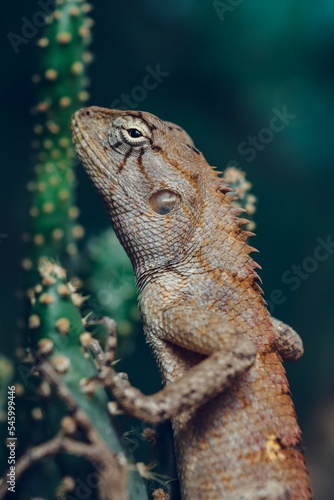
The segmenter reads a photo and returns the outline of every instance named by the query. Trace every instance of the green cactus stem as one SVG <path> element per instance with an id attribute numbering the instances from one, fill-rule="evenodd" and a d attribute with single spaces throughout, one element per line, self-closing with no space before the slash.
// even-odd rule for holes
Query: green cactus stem
<path id="1" fill-rule="evenodd" d="M 29 320 L 31 339 L 31 344 L 35 359 L 40 363 L 46 360 L 52 369 L 57 375 L 79 409 L 87 415 L 91 426 L 98 434 L 105 445 L 117 456 L 126 457 L 128 496 L 133 500 L 147 499 L 145 485 L 121 442 L 118 434 L 114 428 L 108 408 L 108 397 L 102 386 L 95 383 L 94 378 L 97 374 L 97 369 L 88 347 L 92 334 L 86 330 L 85 320 L 82 319 L 78 308 L 83 300 L 71 284 L 67 283 L 65 270 L 58 265 L 46 259 L 42 259 L 39 266 L 41 281 L 36 285 L 31 314 Z M 50 385 L 48 380 L 44 378 L 39 388 L 39 392 L 45 400 L 45 414 L 49 428 L 55 435 L 66 417 L 69 417 L 68 408 L 62 402 L 62 398 Z M 65 462 L 71 466 L 73 462 Z"/>
<path id="2" fill-rule="evenodd" d="M 79 212 L 74 203 L 75 178 L 73 168 L 74 153 L 72 148 L 68 124 L 71 116 L 88 98 L 86 88 L 88 84 L 86 68 L 93 58 L 87 49 L 90 39 L 90 28 L 93 21 L 87 16 L 91 6 L 85 2 L 77 0 L 56 0 L 56 9 L 49 18 L 44 34 L 37 42 L 39 54 L 39 71 L 32 77 L 36 85 L 37 103 L 32 110 L 35 121 L 34 131 L 35 137 L 32 142 L 35 163 L 34 167 L 35 177 L 28 185 L 28 189 L 31 193 L 31 205 L 29 211 L 29 230 L 23 235 L 24 241 L 28 243 L 27 254 L 22 263 L 25 270 L 29 272 L 28 286 L 33 285 L 37 277 L 37 264 L 40 257 L 48 257 L 59 258 L 67 267 L 72 257 L 76 252 L 76 240 L 83 235 L 83 229 L 75 223 Z"/>

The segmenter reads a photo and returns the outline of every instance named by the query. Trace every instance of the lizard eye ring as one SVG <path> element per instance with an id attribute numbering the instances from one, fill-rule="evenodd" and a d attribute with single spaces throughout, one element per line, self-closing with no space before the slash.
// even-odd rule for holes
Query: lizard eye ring
<path id="1" fill-rule="evenodd" d="M 147 142 L 148 138 L 144 130 L 142 130 L 138 127 L 129 127 L 127 128 L 122 128 L 121 130 L 121 134 L 124 141 L 128 144 L 132 146 L 140 146 Z"/>
<path id="2" fill-rule="evenodd" d="M 149 203 L 151 207 L 157 214 L 161 215 L 165 215 L 169 214 L 179 200 L 179 195 L 171 190 L 163 189 L 152 194 L 149 200 Z"/>

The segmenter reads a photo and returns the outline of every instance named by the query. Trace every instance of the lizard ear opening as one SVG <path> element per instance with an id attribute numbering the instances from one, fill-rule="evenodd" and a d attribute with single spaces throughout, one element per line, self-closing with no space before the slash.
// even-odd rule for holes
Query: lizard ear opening
<path id="1" fill-rule="evenodd" d="M 179 199 L 179 195 L 172 191 L 165 189 L 156 192 L 149 198 L 149 203 L 152 209 L 157 213 L 161 215 L 165 215 L 169 213 L 173 208 L 176 204 Z"/>

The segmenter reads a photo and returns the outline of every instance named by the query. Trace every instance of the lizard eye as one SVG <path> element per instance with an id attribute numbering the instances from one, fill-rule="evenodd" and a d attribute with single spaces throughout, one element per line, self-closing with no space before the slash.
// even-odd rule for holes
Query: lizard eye
<path id="1" fill-rule="evenodd" d="M 157 192 L 152 195 L 149 200 L 149 203 L 152 209 L 157 213 L 161 215 L 165 215 L 169 213 L 173 208 L 177 202 L 179 198 L 178 194 L 172 191 L 166 189 Z"/>
<path id="2" fill-rule="evenodd" d="M 127 130 L 127 131 L 131 138 L 137 138 L 142 137 L 142 133 L 137 129 L 135 128 L 131 128 Z"/>

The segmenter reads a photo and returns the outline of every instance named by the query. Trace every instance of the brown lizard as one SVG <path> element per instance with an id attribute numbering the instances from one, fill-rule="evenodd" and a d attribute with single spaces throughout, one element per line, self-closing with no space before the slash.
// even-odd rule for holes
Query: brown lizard
<path id="1" fill-rule="evenodd" d="M 115 397 L 126 411 L 147 421 L 156 422 L 172 419 L 183 499 L 311 499 L 311 488 L 301 445 L 301 433 L 296 418 L 282 359 L 297 359 L 304 353 L 301 339 L 294 330 L 271 317 L 265 305 L 255 270 L 258 266 L 249 255 L 254 249 L 245 242 L 251 234 L 241 228 L 247 221 L 239 216 L 243 210 L 234 206 L 228 187 L 195 147 L 188 134 L 179 127 L 146 112 L 112 110 L 91 106 L 78 111 L 72 118 L 73 138 L 76 150 L 106 206 L 114 228 L 133 264 L 145 333 L 160 368 L 165 386 L 158 394 L 146 396 L 114 371 L 110 381 Z"/>

